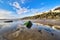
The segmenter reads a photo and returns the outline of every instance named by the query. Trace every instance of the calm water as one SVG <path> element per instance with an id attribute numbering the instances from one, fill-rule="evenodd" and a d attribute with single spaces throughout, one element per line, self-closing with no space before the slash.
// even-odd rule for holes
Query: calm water
<path id="1" fill-rule="evenodd" d="M 7 32 L 14 30 L 12 31 L 17 30 L 15 29 L 19 26 L 17 25 L 21 25 L 23 27 L 25 25 L 23 25 L 25 21 L 16 21 L 8 23 L 4 23 L 4 21 L 0 20 L 0 34 L 4 34 L 2 33 Z M 39 30 L 45 30 L 49 32 L 56 31 L 48 26 L 40 25 L 38 25 L 35 23 L 34 22 L 31 28 L 32 29 L 37 28 Z"/>

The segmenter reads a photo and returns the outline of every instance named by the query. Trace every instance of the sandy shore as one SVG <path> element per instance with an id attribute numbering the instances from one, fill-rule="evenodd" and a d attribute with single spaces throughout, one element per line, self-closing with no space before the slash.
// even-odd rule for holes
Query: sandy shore
<path id="1" fill-rule="evenodd" d="M 8 30 L 8 31 L 3 33 L 3 34 L 0 35 L 0 40 L 60 40 L 60 32 L 51 30 L 51 31 L 46 30 L 48 29 L 44 29 L 38 30 L 37 28 L 29 29 L 25 28 L 27 27 L 22 27 L 21 25 L 17 25 L 16 29 L 12 30 Z M 7 29 L 6 28 L 6 30 L 7 30 Z"/>
<path id="2" fill-rule="evenodd" d="M 59 29 L 60 27 L 59 27 L 60 25 L 59 26 L 60 22 L 55 20 L 31 20 L 32 22 L 34 22 L 34 23 L 38 23 L 38 25 L 36 24 L 34 27 L 32 26 L 32 28 L 31 29 L 26 28 L 24 25 L 21 25 L 21 24 L 11 24 L 11 27 L 9 26 L 9 23 L 7 27 L 4 26 L 4 30 L 2 26 L 2 30 L 0 29 L 0 40 L 60 40 L 60 31 L 58 31 L 51 28 L 51 29 L 47 28 L 47 26 L 44 25 L 50 24 L 49 25 L 55 25 L 55 26 L 58 25 Z M 39 28 L 38 26 L 40 26 Z M 43 28 L 41 28 L 42 26 Z M 12 25 L 14 25 L 12 26 Z M 44 27 L 46 27 L 44 28 Z M 28 20 L 27 20 L 28 21 Z M 5 24 L 4 24 L 5 25 Z M 7 24 L 6 25 L 7 25 Z M 9 26 L 9 27 L 8 26 Z M 43 26 L 44 26 L 44 27 Z M 40 29 L 39 29 L 40 28 Z"/>
<path id="3" fill-rule="evenodd" d="M 59 29 L 60 31 L 60 20 L 56 19 L 57 20 L 51 19 L 39 19 L 41 20 L 38 19 L 36 20 L 30 20 L 33 22 L 39 24 L 45 25 L 49 26 L 54 29 Z"/>
<path id="4" fill-rule="evenodd" d="M 59 25 L 60 27 L 60 20 L 48 19 L 39 19 L 41 20 L 38 19 L 36 20 L 31 20 L 32 22 L 37 23 L 45 24 L 50 25 L 48 24 L 53 25 Z"/>

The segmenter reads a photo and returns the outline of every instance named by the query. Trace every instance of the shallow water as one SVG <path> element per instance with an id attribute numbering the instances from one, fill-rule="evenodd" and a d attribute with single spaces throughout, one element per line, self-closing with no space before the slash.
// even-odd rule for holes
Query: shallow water
<path id="1" fill-rule="evenodd" d="M 11 40 L 14 40 L 15 37 L 16 37 L 16 40 L 20 39 L 19 40 L 22 39 L 23 36 L 23 40 L 25 40 L 25 36 L 27 40 L 30 38 L 30 39 L 35 39 L 36 40 L 36 39 L 45 39 L 48 40 L 49 38 L 53 40 L 55 40 L 56 37 L 57 40 L 59 39 L 60 40 L 60 35 L 59 34 L 60 34 L 60 31 L 55 30 L 51 28 L 49 26 L 42 25 L 40 24 L 38 25 L 37 23 L 33 23 L 32 27 L 30 29 L 26 28 L 25 25 L 23 25 L 25 21 L 14 21 L 14 22 L 6 23 L 3 21 L 0 22 L 0 40 L 4 40 L 7 39 L 8 40 L 9 39 L 10 40 L 11 39 Z M 19 30 L 17 30 L 18 28 Z M 42 31 L 40 32 L 40 30 Z M 54 36 L 51 36 L 54 35 Z M 41 34 L 41 33 L 43 33 Z M 57 35 L 55 36 L 55 35 Z M 42 36 L 44 36 L 42 37 Z M 19 38 L 19 37 L 21 37 Z M 27 30 L 26 29 L 27 29 Z M 52 34 L 51 33 L 52 33 Z M 44 37 L 45 36 L 45 37 Z M 53 38 L 52 38 L 53 37 Z"/>
<path id="2" fill-rule="evenodd" d="M 17 25 L 21 25 L 23 27 L 25 25 L 23 25 L 25 21 L 16 21 L 8 23 L 4 23 L 4 21 L 0 21 L 0 35 L 4 33 L 5 32 L 11 31 L 14 30 L 12 31 L 17 30 L 15 29 L 19 26 Z M 35 23 L 34 22 L 31 28 L 32 29 L 37 28 L 39 30 L 45 30 L 49 32 L 54 31 L 56 31 L 48 26 L 40 25 L 38 25 Z"/>

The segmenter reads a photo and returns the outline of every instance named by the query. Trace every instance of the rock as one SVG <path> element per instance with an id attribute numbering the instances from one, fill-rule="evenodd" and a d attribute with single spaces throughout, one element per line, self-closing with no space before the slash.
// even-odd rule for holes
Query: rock
<path id="1" fill-rule="evenodd" d="M 32 26 L 32 22 L 30 21 L 26 22 L 23 24 L 26 25 L 27 28 L 31 28 Z"/>

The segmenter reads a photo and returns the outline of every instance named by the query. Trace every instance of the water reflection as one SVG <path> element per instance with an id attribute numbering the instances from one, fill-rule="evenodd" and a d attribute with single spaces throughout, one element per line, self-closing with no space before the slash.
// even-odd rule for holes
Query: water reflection
<path id="1" fill-rule="evenodd" d="M 23 25 L 25 21 L 13 21 L 15 22 L 8 23 L 0 22 L 0 35 L 6 33 L 6 32 L 15 31 L 19 24 L 20 25 L 23 27 L 25 25 Z M 46 30 L 47 32 L 51 32 L 56 31 L 51 28 L 43 25 L 38 25 L 35 23 L 34 22 L 31 28 L 32 29 L 37 28 L 39 30 Z"/>

